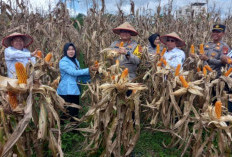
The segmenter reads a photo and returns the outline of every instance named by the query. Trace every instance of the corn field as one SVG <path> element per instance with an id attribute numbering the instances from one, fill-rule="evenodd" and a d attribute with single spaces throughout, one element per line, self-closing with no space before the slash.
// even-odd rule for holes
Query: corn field
<path id="1" fill-rule="evenodd" d="M 230 156 L 232 145 L 231 129 L 232 125 L 232 115 L 227 111 L 228 101 L 232 101 L 232 96 L 225 89 L 232 89 L 231 70 L 227 64 L 222 70 L 222 76 L 216 79 L 216 72 L 208 66 L 204 66 L 198 56 L 198 52 L 203 53 L 200 45 L 209 41 L 212 27 L 214 23 L 223 23 L 227 27 L 224 41 L 232 48 L 232 17 L 228 15 L 221 20 L 218 12 L 214 10 L 206 14 L 200 14 L 195 17 L 190 17 L 186 19 L 176 18 L 172 13 L 172 4 L 167 8 L 158 6 L 153 14 L 147 9 L 134 10 L 134 3 L 131 3 L 131 14 L 127 15 L 123 12 L 120 5 L 118 5 L 118 13 L 113 15 L 105 12 L 104 0 L 100 6 L 93 1 L 93 7 L 89 9 L 88 13 L 84 18 L 83 24 L 76 20 L 71 20 L 66 5 L 60 1 L 52 11 L 47 14 L 37 13 L 29 13 L 29 9 L 26 3 L 17 1 L 17 9 L 1 1 L 1 24 L 0 35 L 1 39 L 14 31 L 29 34 L 35 39 L 29 50 L 39 48 L 43 55 L 37 55 L 37 61 L 35 65 L 29 63 L 25 68 L 18 62 L 16 66 L 17 79 L 6 78 L 6 67 L 4 59 L 4 47 L 1 46 L 0 57 L 0 156 L 40 156 L 47 156 L 46 152 L 50 149 L 52 156 L 63 156 L 61 134 L 66 131 L 75 130 L 80 132 L 85 138 L 83 151 L 94 156 L 101 147 L 101 156 L 129 156 L 133 150 L 139 138 L 141 130 L 141 123 L 145 124 L 145 129 L 154 132 L 168 133 L 171 137 L 171 142 L 167 143 L 163 142 L 163 147 L 181 149 L 181 157 L 188 153 L 192 156 Z M 78 54 L 83 53 L 86 66 L 94 65 L 99 66 L 98 72 L 91 73 L 91 83 L 83 85 L 88 87 L 81 96 L 90 103 L 82 103 L 89 107 L 87 112 L 73 123 L 68 124 L 61 130 L 60 114 L 67 114 L 65 107 L 73 104 L 66 103 L 61 97 L 57 95 L 56 90 L 60 77 L 58 64 L 63 54 L 62 50 L 65 42 L 73 42 L 78 48 Z M 140 34 L 135 39 L 142 47 L 142 55 L 136 79 L 132 82 L 128 80 L 128 69 L 122 69 L 119 65 L 119 61 L 114 62 L 113 58 L 120 55 L 116 52 L 108 48 L 111 43 L 118 38 L 111 30 L 126 21 L 130 22 Z M 176 69 L 171 68 L 162 58 L 163 53 L 158 52 L 153 55 L 149 54 L 147 48 L 149 35 L 158 32 L 162 35 L 176 31 L 187 44 L 183 49 L 187 56 L 182 70 L 179 65 Z M 189 58 L 189 52 L 197 54 L 195 58 Z M 131 90 L 130 96 L 126 93 Z"/>

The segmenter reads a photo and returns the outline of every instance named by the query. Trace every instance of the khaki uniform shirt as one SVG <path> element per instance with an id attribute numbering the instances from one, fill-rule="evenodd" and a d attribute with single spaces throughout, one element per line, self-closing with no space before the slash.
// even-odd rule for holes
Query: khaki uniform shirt
<path id="1" fill-rule="evenodd" d="M 218 78 L 221 74 L 221 67 L 225 66 L 223 65 L 225 64 L 222 64 L 221 60 L 221 56 L 226 55 L 227 55 L 228 52 L 230 52 L 230 50 L 229 46 L 225 43 L 221 41 L 220 42 L 216 44 L 212 42 L 208 42 L 204 47 L 205 55 L 209 57 L 209 60 L 205 63 L 207 64 L 208 62 L 208 64 L 212 69 L 217 71 L 217 76 Z"/>

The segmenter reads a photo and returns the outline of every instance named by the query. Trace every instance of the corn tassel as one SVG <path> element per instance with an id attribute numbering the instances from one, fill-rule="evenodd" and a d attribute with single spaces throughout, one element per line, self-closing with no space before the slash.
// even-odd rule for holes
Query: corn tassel
<path id="1" fill-rule="evenodd" d="M 161 57 L 165 54 L 166 50 L 166 48 L 163 48 L 162 52 L 161 53 Z"/>
<path id="2" fill-rule="evenodd" d="M 18 106 L 18 102 L 17 97 L 15 93 L 9 91 L 8 94 L 9 98 L 8 98 L 11 108 L 14 109 Z"/>
<path id="3" fill-rule="evenodd" d="M 218 119 L 220 119 L 222 110 L 221 107 L 222 109 L 222 105 L 221 101 L 217 101 L 215 104 L 215 112 Z"/>
<path id="4" fill-rule="evenodd" d="M 204 54 L 204 45 L 202 44 L 200 44 L 200 54 Z"/>
<path id="5" fill-rule="evenodd" d="M 180 68 L 181 68 L 181 64 L 178 64 L 178 65 L 175 71 L 175 76 L 179 76 Z"/>
<path id="6" fill-rule="evenodd" d="M 191 54 L 195 54 L 195 52 L 194 45 L 192 44 L 190 49 L 191 53 Z"/>
<path id="7" fill-rule="evenodd" d="M 189 87 L 188 83 L 182 75 L 180 75 L 179 78 L 183 86 L 183 87 L 188 88 Z"/>
<path id="8" fill-rule="evenodd" d="M 52 58 L 52 54 L 50 53 L 48 53 L 44 59 L 46 62 L 50 62 L 51 58 Z"/>
<path id="9" fill-rule="evenodd" d="M 203 66 L 209 71 L 212 72 L 213 71 L 211 67 L 208 65 Z"/>
<path id="10" fill-rule="evenodd" d="M 118 47 L 123 47 L 124 46 L 124 42 L 120 42 L 120 46 Z"/>
<path id="11" fill-rule="evenodd" d="M 42 58 L 42 53 L 39 49 L 36 54 L 36 55 L 38 58 Z"/>
<path id="12" fill-rule="evenodd" d="M 123 79 L 127 77 L 128 75 L 128 68 L 125 68 L 121 75 L 120 79 Z"/>
<path id="13" fill-rule="evenodd" d="M 229 76 L 232 71 L 232 68 L 231 68 L 223 75 L 228 76 Z"/>
<path id="14" fill-rule="evenodd" d="M 207 75 L 207 71 L 204 65 L 203 69 L 203 73 L 205 77 Z"/>
<path id="15" fill-rule="evenodd" d="M 18 83 L 21 84 L 27 84 L 27 76 L 26 69 L 22 63 L 18 62 L 15 63 L 16 74 L 18 79 Z"/>
<path id="16" fill-rule="evenodd" d="M 161 45 L 157 44 L 156 49 L 156 54 L 160 54 L 160 46 Z"/>

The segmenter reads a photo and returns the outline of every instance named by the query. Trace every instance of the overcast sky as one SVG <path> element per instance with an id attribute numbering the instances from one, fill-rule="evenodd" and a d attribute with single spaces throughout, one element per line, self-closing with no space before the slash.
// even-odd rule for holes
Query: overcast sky
<path id="1" fill-rule="evenodd" d="M 76 2 L 72 5 L 68 5 L 69 10 L 71 15 L 76 15 L 80 13 L 86 14 L 87 10 L 92 6 L 91 4 L 92 0 L 75 0 Z M 216 3 L 216 8 L 221 10 L 224 14 L 228 14 L 229 9 L 230 7 L 232 11 L 232 0 L 208 0 L 209 2 L 208 7 L 209 11 Z M 37 8 L 39 10 L 43 10 L 41 9 L 48 10 L 49 3 L 50 4 L 52 9 L 54 7 L 58 0 L 28 0 L 30 4 L 31 4 L 33 8 Z M 134 0 L 135 5 L 135 9 L 142 9 L 142 8 L 154 10 L 158 6 L 159 0 Z M 116 6 L 119 2 L 119 0 L 105 0 L 106 7 L 106 11 L 109 13 L 115 13 L 117 12 L 117 8 Z M 201 2 L 206 0 L 173 0 L 173 9 L 178 9 L 178 8 L 183 6 L 188 5 L 193 2 Z M 126 13 L 130 13 L 130 0 L 123 0 L 123 4 L 121 9 Z M 170 0 L 161 0 L 161 6 L 163 6 L 167 5 Z M 101 0 L 94 0 L 97 2 L 101 5 Z M 10 1 L 8 0 L 3 0 L 6 1 Z"/>

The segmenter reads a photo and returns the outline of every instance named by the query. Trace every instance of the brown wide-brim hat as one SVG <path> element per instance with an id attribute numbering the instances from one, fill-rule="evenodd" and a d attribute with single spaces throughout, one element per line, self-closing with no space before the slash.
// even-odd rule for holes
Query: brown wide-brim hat
<path id="1" fill-rule="evenodd" d="M 126 22 L 117 27 L 113 29 L 113 32 L 116 34 L 120 35 L 120 30 L 125 30 L 130 31 L 131 36 L 137 36 L 138 34 L 138 32 L 133 28 L 135 27 L 131 26 L 128 22 Z"/>
<path id="2" fill-rule="evenodd" d="M 166 45 L 167 41 L 167 38 L 170 37 L 176 39 L 176 45 L 177 47 L 181 47 L 185 46 L 185 42 L 176 34 L 178 33 L 173 32 L 172 33 L 165 35 L 161 36 L 160 39 L 161 42 Z"/>
<path id="3" fill-rule="evenodd" d="M 22 37 L 23 41 L 24 39 L 24 45 L 25 43 L 24 47 L 28 47 L 31 43 L 32 45 L 33 40 L 34 39 L 30 36 L 26 34 L 23 34 L 15 32 L 13 33 L 8 36 L 4 38 L 3 37 L 2 44 L 3 46 L 7 47 L 11 46 L 11 42 L 14 37 Z"/>

